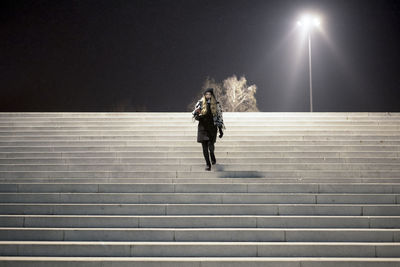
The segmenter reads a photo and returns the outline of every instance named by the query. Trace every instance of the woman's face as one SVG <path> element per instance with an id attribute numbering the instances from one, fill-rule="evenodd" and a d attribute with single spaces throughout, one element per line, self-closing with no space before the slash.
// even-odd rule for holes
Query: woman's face
<path id="1" fill-rule="evenodd" d="M 211 92 L 206 92 L 205 97 L 206 99 L 210 99 L 211 97 Z"/>

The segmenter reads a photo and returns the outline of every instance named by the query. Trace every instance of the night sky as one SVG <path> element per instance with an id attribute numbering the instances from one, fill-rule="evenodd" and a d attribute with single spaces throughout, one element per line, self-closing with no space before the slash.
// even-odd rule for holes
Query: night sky
<path id="1" fill-rule="evenodd" d="M 335 1 L 201 0 L 67 0 L 32 1 L 2 0 L 0 4 L 0 70 L 1 90 L 0 111 L 187 111 L 187 106 L 198 94 L 207 76 L 219 81 L 233 75 L 245 76 L 250 84 L 257 85 L 257 105 L 260 111 L 309 111 L 308 48 L 296 26 L 296 22 L 302 13 L 312 11 L 321 15 L 321 31 L 312 32 L 313 95 L 314 111 L 400 111 L 400 0 L 339 0 Z"/>

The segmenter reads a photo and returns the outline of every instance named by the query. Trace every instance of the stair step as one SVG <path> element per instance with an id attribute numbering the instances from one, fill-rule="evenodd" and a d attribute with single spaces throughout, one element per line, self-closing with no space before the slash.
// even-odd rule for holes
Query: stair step
<path id="1" fill-rule="evenodd" d="M 16 151 L 12 152 L 0 152 L 0 158 L 6 159 L 9 158 L 39 158 L 46 157 L 59 158 L 61 159 L 75 157 L 79 158 L 108 157 L 118 158 L 127 157 L 140 158 L 151 157 L 156 159 L 171 158 L 183 158 L 194 157 L 198 158 L 202 152 L 196 151 L 187 152 L 183 151 L 148 151 L 144 152 L 140 151 L 105 151 L 87 152 L 83 151 L 65 152 L 54 152 L 50 151 L 44 152 L 39 151 L 35 152 L 21 151 Z M 272 152 L 264 151 L 240 151 L 242 152 L 228 151 L 222 152 L 217 150 L 215 153 L 217 159 L 224 158 L 242 158 L 242 159 L 258 157 L 259 158 L 277 157 L 284 158 L 309 157 L 336 158 L 373 157 L 383 157 L 400 158 L 400 152 L 392 151 L 360 151 L 356 152 L 346 151 L 321 151 L 317 152 L 309 151 L 305 152 L 297 151 L 276 151 Z"/>
<path id="2" fill-rule="evenodd" d="M 31 147 L 35 146 L 40 147 L 44 146 L 61 147 L 69 146 L 73 147 L 78 146 L 112 146 L 116 147 L 125 146 L 139 147 L 143 146 L 146 147 L 150 145 L 158 147 L 160 146 L 175 147 L 197 147 L 200 145 L 194 140 L 139 140 L 135 141 L 129 140 L 75 140 L 71 141 L 65 140 L 49 141 L 39 140 L 32 140 L 20 141 L 0 139 L 0 147 L 17 147 L 24 146 Z M 218 148 L 223 147 L 228 147 L 228 148 L 244 146 L 248 147 L 261 146 L 272 146 L 276 147 L 283 146 L 318 146 L 316 147 L 325 146 L 350 146 L 350 147 L 363 145 L 364 146 L 386 146 L 391 145 L 396 146 L 400 146 L 400 140 L 301 140 L 297 141 L 261 140 L 255 140 L 251 141 L 243 140 L 228 140 L 228 141 L 220 139 L 218 142 Z"/>
<path id="3" fill-rule="evenodd" d="M 110 157 L 74 157 L 44 158 L 35 157 L 31 158 L 0 158 L 0 165 L 27 165 L 31 164 L 40 165 L 72 165 L 105 164 L 158 164 L 184 164 L 199 165 L 203 158 L 197 157 L 189 158 L 155 158 L 149 157 L 145 158 L 123 157 L 116 158 Z M 275 163 L 282 164 L 311 164 L 332 163 L 337 164 L 364 163 L 374 164 L 372 163 L 387 164 L 400 164 L 400 158 L 380 157 L 361 157 L 355 158 L 321 157 L 298 158 L 290 157 L 283 158 L 283 157 L 268 158 L 258 157 L 241 158 L 235 157 L 226 158 L 218 159 L 218 165 L 231 164 L 247 164 L 251 165 L 258 164 L 271 164 Z"/>
<path id="4" fill-rule="evenodd" d="M 165 204 L 149 204 L 87 203 L 35 203 L 0 203 L 0 214 L 35 214 L 58 215 L 85 215 L 186 215 L 331 215 L 354 216 L 398 216 L 400 213 L 400 204 L 297 204 L 292 203 L 286 204 Z"/>
<path id="5" fill-rule="evenodd" d="M 383 194 L 369 193 L 303 193 L 119 193 L 41 193 L 14 193 L 2 192 L 0 195 L 0 203 L 97 203 L 119 203 L 142 204 L 161 204 L 165 203 L 176 204 L 272 204 L 284 203 L 287 204 L 291 203 L 296 204 L 361 204 L 400 204 L 400 194 L 391 194 L 387 193 Z"/>
<path id="6" fill-rule="evenodd" d="M 400 170 L 325 170 L 291 170 L 287 171 L 281 170 L 257 171 L 242 171 L 238 170 L 226 171 L 217 171 L 212 168 L 211 172 L 199 171 L 115 171 L 114 172 L 108 171 L 0 171 L 0 178 L 87 178 L 200 178 L 198 179 L 207 178 L 293 178 L 297 178 L 301 179 L 308 178 L 329 177 L 344 178 L 400 178 Z"/>
<path id="7" fill-rule="evenodd" d="M 318 266 L 331 267 L 347 267 L 352 266 L 375 267 L 398 267 L 400 262 L 400 258 L 387 257 L 383 258 L 373 257 L 106 257 L 102 256 L 96 257 L 50 257 L 38 256 L 32 257 L 24 256 L 7 256 L 5 257 L 0 257 L 0 264 L 5 263 L 0 266 L 15 267 L 20 267 L 22 263 L 24 267 L 48 267 L 52 266 L 69 267 L 91 267 L 96 266 L 109 267 L 113 267 L 117 266 L 122 267 L 184 267 L 236 267 L 240 266 L 263 267 L 314 267 Z"/>
<path id="8" fill-rule="evenodd" d="M 121 135 L 129 135 L 133 137 L 140 136 L 157 136 L 161 137 L 170 136 L 176 136 L 181 134 L 192 137 L 192 140 L 196 138 L 197 130 L 195 125 L 188 130 L 163 130 L 161 135 L 157 130 L 112 130 L 108 129 L 98 130 L 42 130 L 36 130 L 17 131 L 13 130 L 5 131 L 0 131 L 0 136 L 22 136 L 37 135 L 39 134 L 43 136 L 48 135 L 69 135 L 76 136 L 87 135 L 98 136 Z M 347 129 L 335 130 L 325 130 L 319 129 L 312 130 L 308 127 L 305 129 L 291 129 L 284 130 L 280 128 L 273 130 L 269 128 L 264 130 L 257 130 L 253 129 L 250 133 L 249 130 L 236 130 L 228 133 L 230 136 L 234 136 L 237 138 L 245 135 L 247 136 L 270 135 L 272 134 L 277 135 L 287 135 L 292 133 L 298 135 L 308 135 L 312 134 L 317 135 L 343 135 L 343 136 L 364 134 L 365 135 L 392 135 L 398 138 L 399 130 L 396 126 L 396 129 L 380 130 Z"/>
<path id="9" fill-rule="evenodd" d="M 170 184 L 160 183 L 86 183 L 47 183 L 43 182 L 31 183 L 6 183 L 0 182 L 0 192 L 37 193 L 133 193 L 207 193 L 213 193 L 217 192 L 224 193 L 321 193 L 390 193 L 396 193 L 400 194 L 400 183 L 385 183 L 387 184 L 375 183 L 366 184 L 360 183 L 347 183 L 343 184 L 331 183 L 272 183 L 253 183 L 251 184 L 242 182 L 228 183 L 216 183 L 211 184 L 201 183 L 173 183 L 170 180 Z"/>
<path id="10" fill-rule="evenodd" d="M 167 215 L 157 216 L 112 215 L 0 215 L 0 227 L 46 227 L 65 228 L 69 227 L 76 228 L 92 227 L 99 228 L 115 227 L 124 228 L 188 228 L 192 227 L 197 228 L 400 228 L 400 216 L 336 216 L 332 215 L 328 216 L 306 216 L 272 215 L 268 216 L 254 215 L 251 216 L 247 215 L 221 215 L 217 216 L 203 215 L 179 215 L 171 216 Z"/>
<path id="11" fill-rule="evenodd" d="M 73 133 L 77 131 L 93 132 L 97 131 L 106 132 L 110 132 L 117 131 L 134 133 L 141 132 L 157 132 L 155 133 L 163 132 L 163 133 L 167 132 L 184 131 L 182 132 L 192 133 L 197 131 L 196 124 L 177 123 L 176 125 L 150 125 L 146 124 L 136 126 L 128 124 L 124 126 L 87 126 L 12 126 L 0 126 L 0 133 L 14 132 L 14 134 L 28 132 L 60 132 Z M 315 131 L 333 132 L 352 131 L 383 132 L 388 131 L 388 132 L 400 130 L 400 125 L 329 125 L 298 125 L 294 124 L 288 125 L 267 125 L 258 123 L 257 125 L 242 124 L 244 125 L 229 125 L 229 134 L 233 133 L 237 134 L 241 133 L 252 132 L 261 133 L 259 132 L 292 131 L 306 131 L 310 132 Z M 244 127 L 246 131 L 242 130 Z"/>
<path id="12" fill-rule="evenodd" d="M 266 178 L 200 178 L 202 177 L 194 178 L 61 178 L 18 178 L 18 183 L 24 183 L 35 184 L 39 183 L 64 184 L 74 184 L 78 183 L 82 184 L 89 183 L 115 184 L 117 183 L 140 184 L 144 183 L 149 184 L 211 184 L 235 184 L 239 183 L 256 184 L 271 184 L 291 183 L 306 184 L 310 183 L 327 184 L 334 183 L 338 185 L 343 184 L 356 183 L 362 185 L 375 184 L 381 185 L 392 184 L 396 184 L 400 183 L 400 178 L 334 178 L 327 176 L 326 177 L 316 178 Z M 11 185 L 5 185 L 16 182 L 16 178 L 0 178 L 0 183 L 5 184 L 3 191 L 16 191 L 18 187 Z M 375 187 L 379 190 L 380 186 Z M 364 189 L 361 185 L 360 189 Z"/>
<path id="13" fill-rule="evenodd" d="M 106 127 L 155 127 L 168 126 L 166 127 L 177 126 L 190 127 L 197 126 L 197 122 L 193 122 L 187 118 L 179 119 L 174 118 L 167 120 L 154 118 L 150 118 L 146 121 L 137 119 L 129 119 L 101 120 L 66 120 L 62 119 L 57 121 L 51 120 L 28 120 L 22 119 L 6 120 L 4 119 L 0 121 L 0 128 L 23 127 Z M 293 119 L 279 120 L 268 118 L 249 118 L 245 120 L 238 118 L 224 118 L 224 122 L 230 126 L 229 129 L 233 129 L 230 127 L 253 127 L 266 126 L 270 127 L 285 126 L 296 126 L 300 127 L 307 126 L 313 127 L 314 126 L 339 126 L 343 127 L 348 126 L 352 127 L 363 126 L 399 126 L 400 123 L 398 119 L 374 120 L 359 120 L 329 119 L 299 120 Z"/>
<path id="14" fill-rule="evenodd" d="M 170 135 L 167 136 L 163 135 L 155 136 L 143 135 L 134 135 L 136 136 L 119 134 L 111 135 L 92 135 L 88 134 L 84 135 L 63 135 L 59 134 L 55 135 L 48 135 L 44 136 L 39 133 L 36 135 L 0 135 L 0 141 L 69 141 L 73 140 L 88 141 L 122 141 L 145 142 L 149 141 L 168 142 L 174 141 L 181 142 L 193 142 L 195 141 L 192 135 L 184 135 L 180 133 L 174 136 Z M 372 135 L 364 134 L 356 135 L 318 134 L 311 134 L 303 135 L 292 132 L 294 133 L 282 134 L 247 135 L 235 136 L 226 135 L 221 139 L 217 140 L 218 143 L 226 142 L 227 143 L 236 141 L 282 141 L 286 142 L 293 141 L 355 141 L 359 142 L 366 141 L 376 141 L 380 142 L 391 141 L 400 141 L 400 134 L 380 135 Z"/>
<path id="15" fill-rule="evenodd" d="M 199 162 L 196 164 L 187 164 L 183 163 L 179 164 L 147 163 L 123 163 L 107 164 L 103 163 L 91 164 L 0 164 L 0 172 L 11 171 L 98 171 L 118 172 L 133 171 L 145 171 L 151 169 L 151 171 L 203 171 L 205 163 Z M 294 170 L 292 171 L 329 170 L 337 170 L 341 171 L 346 170 L 357 171 L 371 171 L 375 170 L 379 171 L 383 171 L 387 170 L 400 172 L 400 164 L 396 163 L 371 163 L 367 164 L 363 163 L 250 163 L 246 164 L 238 163 L 223 164 L 219 163 L 214 166 L 215 171 L 279 171 L 277 170 L 287 171 Z"/>
<path id="16" fill-rule="evenodd" d="M 287 242 L 261 242 L 254 243 L 250 242 L 243 243 L 239 242 L 232 243 L 228 242 L 161 242 L 95 242 L 46 242 L 0 241 L 0 247 L 11 256 L 51 256 L 55 257 L 59 256 L 84 257 L 108 257 L 112 256 L 125 257 L 233 257 L 343 257 L 388 257 L 399 258 L 398 250 L 400 249 L 400 243 L 389 243 L 385 244 L 377 243 L 313 243 L 313 244 L 302 242 L 291 243 Z"/>

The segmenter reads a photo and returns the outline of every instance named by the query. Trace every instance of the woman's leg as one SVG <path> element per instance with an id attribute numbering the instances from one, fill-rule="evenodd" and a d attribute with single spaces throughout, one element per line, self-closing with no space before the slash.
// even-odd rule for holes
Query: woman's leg
<path id="1" fill-rule="evenodd" d="M 214 152 L 215 147 L 213 142 L 209 141 L 208 146 L 210 152 L 211 160 L 212 164 L 215 164 L 216 162 L 216 160 Z"/>
<path id="2" fill-rule="evenodd" d="M 208 146 L 208 141 L 202 141 L 202 145 L 203 153 L 206 163 L 208 166 L 212 166 L 211 165 L 209 157 Z"/>

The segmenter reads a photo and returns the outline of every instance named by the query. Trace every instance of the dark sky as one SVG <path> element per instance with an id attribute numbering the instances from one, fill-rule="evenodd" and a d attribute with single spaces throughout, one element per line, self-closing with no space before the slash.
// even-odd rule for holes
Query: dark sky
<path id="1" fill-rule="evenodd" d="M 318 12 L 321 16 L 323 32 L 313 32 L 312 38 L 314 111 L 400 111 L 400 51 L 400 0 L 336 0 L 326 1 L 210 0 L 67 0 L 30 1 L 12 0 L 2 0 L 0 6 L 0 70 L 1 90 L 0 111 L 113 111 L 117 110 L 136 111 L 187 111 L 187 105 L 195 98 L 207 75 L 220 81 L 234 74 L 238 76 L 244 75 L 250 84 L 256 84 L 258 88 L 256 95 L 259 111 L 309 111 L 308 63 L 307 46 L 301 42 L 300 31 L 294 30 L 296 21 L 304 10 Z"/>

